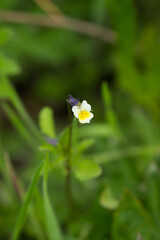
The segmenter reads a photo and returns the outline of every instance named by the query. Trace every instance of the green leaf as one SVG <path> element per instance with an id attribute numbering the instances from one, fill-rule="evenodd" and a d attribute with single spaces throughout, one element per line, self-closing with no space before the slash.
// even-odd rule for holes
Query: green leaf
<path id="1" fill-rule="evenodd" d="M 143 239 L 151 240 L 150 239 L 150 237 L 151 223 L 148 215 L 141 204 L 136 197 L 132 195 L 129 191 L 126 191 L 123 199 L 118 209 L 115 213 L 113 221 L 112 229 L 113 239 L 116 240 L 123 240 L 125 239 L 130 240 L 134 240 L 138 238 L 139 235 Z"/>
<path id="2" fill-rule="evenodd" d="M 91 160 L 84 160 L 79 163 L 75 172 L 75 174 L 78 179 L 82 181 L 88 180 L 99 176 L 102 172 L 102 170 L 100 166 L 95 162 Z"/>
<path id="3" fill-rule="evenodd" d="M 148 170 L 146 178 L 147 193 L 147 197 L 146 201 L 152 215 L 155 223 L 156 223 L 156 225 L 160 227 L 160 206 L 159 204 L 160 200 L 159 183 L 159 169 L 158 165 L 155 164 L 157 163 L 152 163 L 148 166 Z"/>
<path id="4" fill-rule="evenodd" d="M 60 134 L 58 138 L 59 140 L 59 145 L 61 149 L 62 147 L 63 152 L 64 150 L 65 152 L 68 147 L 69 137 L 69 127 L 66 127 Z"/>
<path id="5" fill-rule="evenodd" d="M 46 219 L 46 226 L 48 237 L 51 240 L 62 240 L 63 238 L 61 232 L 56 215 L 55 214 L 52 206 L 49 199 L 47 191 L 47 185 L 49 162 L 49 154 L 50 153 L 46 152 L 46 157 L 44 166 L 44 170 L 43 187 L 44 203 L 44 207 Z"/>
<path id="6" fill-rule="evenodd" d="M 24 124 L 20 118 L 19 117 L 14 110 L 15 109 L 12 109 L 8 103 L 2 103 L 2 107 L 8 117 L 10 121 L 17 131 L 22 137 L 25 141 L 26 140 L 29 145 L 33 150 L 37 150 L 38 143 L 37 143 L 33 137 L 26 128 Z"/>
<path id="7" fill-rule="evenodd" d="M 12 33 L 11 29 L 7 28 L 1 28 L 0 31 L 0 46 L 4 45 L 12 35 Z"/>
<path id="8" fill-rule="evenodd" d="M 10 75 L 14 75 L 19 73 L 20 72 L 20 68 L 17 63 L 13 61 L 5 56 L 1 54 L 0 55 L 0 75 L 5 76 Z"/>
<path id="9" fill-rule="evenodd" d="M 93 139 L 89 138 L 91 139 L 86 139 L 82 141 L 80 143 L 79 142 L 77 146 L 79 151 L 79 152 L 83 152 L 93 145 L 95 141 L 95 139 Z"/>
<path id="10" fill-rule="evenodd" d="M 0 98 L 5 99 L 11 99 L 13 95 L 13 92 L 7 79 L 5 78 L 1 78 L 0 76 Z"/>
<path id="11" fill-rule="evenodd" d="M 114 195 L 111 188 L 107 187 L 103 190 L 103 191 L 100 197 L 99 201 L 101 205 L 105 208 L 113 210 L 117 208 L 119 204 L 119 201 Z"/>
<path id="12" fill-rule="evenodd" d="M 80 137 L 96 137 L 105 138 L 110 137 L 115 135 L 114 131 L 112 127 L 102 123 L 98 124 L 93 124 L 89 126 L 88 125 L 86 126 L 81 126 L 81 127 L 78 131 L 79 138 Z"/>
<path id="13" fill-rule="evenodd" d="M 102 88 L 101 92 L 102 90 L 102 95 L 103 101 L 106 107 L 111 107 L 112 103 L 112 97 L 109 90 L 107 82 L 103 82 L 102 84 Z"/>
<path id="14" fill-rule="evenodd" d="M 105 116 L 107 124 L 109 124 L 115 131 L 115 133 L 120 133 L 120 131 L 116 115 L 112 107 L 112 96 L 109 90 L 107 82 L 103 82 L 102 85 L 101 91 L 102 93 L 102 97 L 105 108 Z"/>
<path id="15" fill-rule="evenodd" d="M 56 148 L 50 144 L 44 144 L 40 146 L 39 149 L 41 151 L 46 151 L 44 152 L 48 151 L 52 151 L 53 153 L 57 153 L 58 152 L 57 148 Z"/>
<path id="16" fill-rule="evenodd" d="M 39 124 L 42 132 L 48 136 L 54 138 L 56 137 L 55 130 L 54 122 L 53 111 L 50 107 L 45 107 L 40 111 L 39 116 Z"/>
<path id="17" fill-rule="evenodd" d="M 18 239 L 23 226 L 26 218 L 27 216 L 27 212 L 35 191 L 36 186 L 40 176 L 42 168 L 44 164 L 44 160 L 43 162 L 41 162 L 41 163 L 36 171 L 32 181 L 29 188 L 23 204 L 21 207 L 20 211 L 17 218 L 13 232 L 12 238 L 10 239 L 15 240 L 17 240 Z"/>

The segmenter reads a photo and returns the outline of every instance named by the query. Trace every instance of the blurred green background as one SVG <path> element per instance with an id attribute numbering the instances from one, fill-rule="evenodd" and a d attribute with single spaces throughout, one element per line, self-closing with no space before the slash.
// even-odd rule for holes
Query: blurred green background
<path id="1" fill-rule="evenodd" d="M 82 182 L 73 177 L 73 191 L 78 218 L 69 220 L 65 197 L 64 180 L 65 176 L 61 168 L 53 166 L 52 172 L 49 177 L 49 195 L 58 217 L 66 240 L 160 240 L 160 113 L 159 109 L 160 99 L 160 1 L 156 0 L 60 0 L 52 1 L 65 16 L 72 17 L 71 27 L 75 19 L 81 20 L 78 25 L 93 23 L 92 35 L 99 34 L 95 37 L 63 27 L 46 27 L 20 23 L 16 14 L 10 21 L 6 20 L 13 13 L 42 14 L 47 17 L 47 13 L 36 3 L 41 1 L 4 0 L 0 4 L 0 150 L 1 158 L 9 158 L 20 182 L 26 191 L 29 185 L 38 162 L 42 159 L 43 153 L 37 151 L 38 147 L 34 150 L 21 133 L 20 127 L 15 128 L 13 119 L 6 109 L 3 104 L 10 104 L 9 93 L 3 86 L 4 79 L 9 78 L 33 121 L 38 125 L 38 115 L 41 109 L 47 105 L 53 108 L 57 135 L 69 124 L 66 101 L 68 93 L 81 100 L 86 100 L 91 104 L 94 115 L 90 125 L 84 126 L 78 126 L 79 141 L 92 137 L 95 141 L 92 146 L 84 147 L 84 156 L 93 159 L 102 165 L 103 174 L 97 178 Z M 6 177 L 1 166 L 0 173 L 0 239 L 10 239 L 14 221 L 21 203 L 16 193 L 16 184 L 11 176 L 12 183 L 7 183 L 10 176 Z M 43 234 L 38 237 L 29 218 L 25 224 L 20 239 L 50 239 L 46 234 L 42 214 L 36 205 L 41 206 L 41 200 L 37 197 L 34 204 L 35 214 Z M 104 40 L 105 28 L 110 29 L 114 36 L 110 41 Z M 101 33 L 97 33 L 99 27 L 103 27 Z M 41 180 L 38 187 L 41 188 Z"/>

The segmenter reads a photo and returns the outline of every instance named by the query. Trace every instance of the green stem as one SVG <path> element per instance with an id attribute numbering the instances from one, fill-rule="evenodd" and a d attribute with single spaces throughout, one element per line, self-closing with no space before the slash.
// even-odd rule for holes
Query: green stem
<path id="1" fill-rule="evenodd" d="M 47 188 L 48 175 L 49 161 L 49 152 L 46 152 L 46 155 L 44 167 L 43 184 L 43 189 L 44 203 L 45 217 L 46 227 L 48 238 L 50 240 L 62 240 L 63 238 L 63 236 L 60 228 L 59 223 L 54 210 L 53 206 L 52 206 L 48 195 Z"/>
<path id="2" fill-rule="evenodd" d="M 72 138 L 72 118 L 71 111 L 69 103 L 67 103 L 69 118 L 69 128 L 68 145 L 67 149 L 66 153 L 67 151 L 66 168 L 67 175 L 66 178 L 66 193 L 68 205 L 69 209 L 70 217 L 73 217 L 74 210 L 74 206 L 72 192 L 72 188 L 71 171 L 71 154 Z"/>

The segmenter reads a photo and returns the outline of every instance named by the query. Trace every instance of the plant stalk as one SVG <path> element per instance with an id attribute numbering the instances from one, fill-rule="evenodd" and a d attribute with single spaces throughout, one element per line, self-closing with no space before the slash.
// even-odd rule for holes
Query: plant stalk
<path id="1" fill-rule="evenodd" d="M 69 128 L 68 145 L 67 149 L 66 153 L 67 151 L 66 166 L 66 173 L 67 171 L 66 180 L 66 194 L 69 210 L 70 219 L 71 218 L 75 217 L 74 216 L 74 205 L 72 191 L 72 187 L 71 170 L 71 155 L 72 139 L 72 118 L 70 106 L 68 102 L 67 103 L 69 119 Z"/>

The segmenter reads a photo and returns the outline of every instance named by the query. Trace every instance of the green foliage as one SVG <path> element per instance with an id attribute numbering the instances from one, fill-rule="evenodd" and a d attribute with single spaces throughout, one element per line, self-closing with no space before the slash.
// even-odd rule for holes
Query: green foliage
<path id="1" fill-rule="evenodd" d="M 90 137 L 97 137 L 104 138 L 112 136 L 114 136 L 114 131 L 112 127 L 113 126 L 111 126 L 104 124 L 99 123 L 97 124 L 92 124 L 92 126 L 82 126 L 78 131 L 80 138 L 81 136 L 85 137 L 89 136 Z"/>
<path id="2" fill-rule="evenodd" d="M 12 30 L 8 28 L 2 27 L 4 28 L 0 28 L 0 48 L 2 46 L 11 38 L 12 34 Z"/>
<path id="3" fill-rule="evenodd" d="M 48 107 L 44 107 L 41 111 L 39 115 L 39 123 L 42 133 L 45 134 L 50 137 L 54 138 L 56 137 L 54 124 L 53 113 L 52 109 Z"/>
<path id="4" fill-rule="evenodd" d="M 130 193 L 129 192 L 125 192 L 125 196 L 120 205 L 114 216 L 113 227 L 112 232 L 113 230 L 113 239 L 118 240 L 124 239 L 133 240 L 137 238 L 151 239 L 150 226 L 150 221 L 148 216 L 138 200 Z"/>
<path id="5" fill-rule="evenodd" d="M 1 54 L 0 55 L 0 76 L 14 75 L 19 73 L 20 71 L 20 69 L 17 63 L 16 63 L 10 59 Z"/>
<path id="6" fill-rule="evenodd" d="M 12 237 L 12 240 L 16 240 L 18 239 L 23 226 L 27 216 L 27 212 L 35 191 L 36 186 L 40 176 L 44 162 L 42 162 L 38 168 L 34 176 L 33 175 L 33 179 L 29 188 L 23 204 L 21 207 L 19 214 L 18 214 L 14 229 Z"/>
<path id="7" fill-rule="evenodd" d="M 114 195 L 111 188 L 107 187 L 106 187 L 101 194 L 100 199 L 100 201 L 99 199 L 101 205 L 105 208 L 113 210 L 117 208 L 119 204 L 119 201 Z"/>
<path id="8" fill-rule="evenodd" d="M 46 217 L 45 221 L 48 237 L 51 240 L 61 240 L 63 239 L 58 223 L 53 209 L 50 202 L 47 191 L 47 187 L 48 171 L 49 165 L 48 167 L 49 161 L 49 154 L 47 151 L 46 155 L 44 167 L 44 173 L 43 186 L 44 204 L 45 215 Z"/>
<path id="9" fill-rule="evenodd" d="M 91 160 L 84 160 L 79 163 L 75 172 L 77 178 L 82 181 L 88 180 L 99 176 L 102 172 L 102 170 L 99 165 L 95 162 L 94 162 Z"/>
<path id="10" fill-rule="evenodd" d="M 42 12 L 33 1 L 7 0 L 0 3 L 0 70 L 0 239 L 10 239 L 12 234 L 12 239 L 59 240 L 91 240 L 131 240 L 159 240 L 160 232 L 160 206 L 159 174 L 160 162 L 159 154 L 160 148 L 159 105 L 160 79 L 159 14 L 160 1 L 108 0 L 84 0 L 52 1 L 63 12 L 70 17 L 65 23 L 64 29 L 20 24 L 5 23 L 1 13 L 1 9 L 6 10 L 36 14 Z M 75 119 L 68 125 L 66 98 L 69 93 L 81 101 L 86 100 L 91 104 L 94 116 L 90 124 L 81 124 Z M 112 46 L 101 40 L 104 36 L 103 30 L 95 24 L 112 29 L 117 39 L 112 42 Z M 91 31 L 93 35 L 100 35 L 99 39 L 87 36 Z M 14 17 L 14 21 L 21 21 L 24 17 L 23 13 L 20 18 Z M 52 144 L 47 141 L 47 137 L 56 141 Z M 95 25 L 87 27 L 85 20 Z M 43 168 L 43 180 L 39 179 Z M 10 13 L 6 13 L 5 17 L 10 17 Z M 74 21 L 74 17 L 83 21 Z M 38 127 L 38 111 L 40 130 Z M 86 35 L 81 34 L 85 29 Z M 43 162 L 44 152 L 46 156 Z M 72 30 L 69 29 L 70 22 Z M 32 21 L 32 17 L 27 20 Z"/>
<path id="11" fill-rule="evenodd" d="M 92 139 L 88 138 L 90 139 L 86 139 L 82 141 L 78 144 L 78 148 L 79 152 L 83 152 L 93 145 L 95 141 L 96 140 Z"/>
<path id="12" fill-rule="evenodd" d="M 116 134 L 117 132 L 117 135 L 119 131 L 119 127 L 117 121 L 116 116 L 113 110 L 112 105 L 112 99 L 111 94 L 109 90 L 108 86 L 106 82 L 103 82 L 102 85 L 102 96 L 105 108 L 105 115 L 106 121 L 110 127 L 111 125 L 114 130 Z"/>

